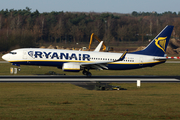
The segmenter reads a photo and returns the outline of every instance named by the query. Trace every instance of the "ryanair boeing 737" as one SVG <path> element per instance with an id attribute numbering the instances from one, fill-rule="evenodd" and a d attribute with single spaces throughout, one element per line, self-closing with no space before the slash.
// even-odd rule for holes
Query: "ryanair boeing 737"
<path id="1" fill-rule="evenodd" d="M 139 51 L 128 53 L 127 54 L 127 50 L 123 53 L 117 53 L 99 52 L 100 49 L 102 45 L 102 41 L 94 51 L 86 51 L 64 50 L 52 49 L 30 48 L 26 48 L 18 49 L 14 50 L 9 53 L 2 56 L 3 59 L 17 66 L 24 65 L 50 66 L 53 66 L 63 70 L 63 71 L 78 72 L 82 70 L 83 75 L 91 76 L 90 69 L 109 70 L 120 70 L 135 69 L 145 67 L 151 67 L 158 64 L 164 63 L 167 59 L 165 55 L 166 49 L 173 30 L 173 26 L 168 25 L 157 35 L 145 49 Z"/>

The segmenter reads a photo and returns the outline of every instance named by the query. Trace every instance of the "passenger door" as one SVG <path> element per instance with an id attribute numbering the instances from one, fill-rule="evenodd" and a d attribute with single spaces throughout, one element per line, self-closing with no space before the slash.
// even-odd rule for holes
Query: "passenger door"
<path id="1" fill-rule="evenodd" d="M 25 49 L 23 52 L 23 59 L 27 59 L 27 51 Z"/>
<path id="2" fill-rule="evenodd" d="M 140 57 L 139 62 L 139 66 L 143 66 L 143 57 Z"/>

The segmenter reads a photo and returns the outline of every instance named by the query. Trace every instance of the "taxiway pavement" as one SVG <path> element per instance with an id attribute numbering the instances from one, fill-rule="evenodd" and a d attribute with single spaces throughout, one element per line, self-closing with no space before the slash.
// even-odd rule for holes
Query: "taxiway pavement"
<path id="1" fill-rule="evenodd" d="M 10 76 L 0 76 L 0 82 L 137 82 L 137 80 L 141 80 L 141 82 L 180 82 L 180 76 L 94 76 L 90 77 L 82 76 L 75 76 L 57 75 L 42 75 L 24 76 L 20 76 L 12 75 Z"/>

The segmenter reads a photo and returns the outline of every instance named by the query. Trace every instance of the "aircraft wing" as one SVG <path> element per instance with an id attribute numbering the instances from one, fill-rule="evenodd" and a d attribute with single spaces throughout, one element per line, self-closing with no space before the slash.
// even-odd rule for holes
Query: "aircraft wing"
<path id="1" fill-rule="evenodd" d="M 112 62 L 116 62 L 124 60 L 125 57 L 128 51 L 127 49 L 120 57 L 118 60 L 110 61 L 99 62 L 85 63 L 80 63 L 80 66 L 83 67 L 87 67 L 101 70 L 106 69 L 108 69 L 107 64 Z"/>

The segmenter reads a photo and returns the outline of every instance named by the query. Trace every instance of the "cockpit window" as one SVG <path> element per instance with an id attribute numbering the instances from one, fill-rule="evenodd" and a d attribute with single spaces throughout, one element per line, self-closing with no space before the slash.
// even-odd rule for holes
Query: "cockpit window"
<path id="1" fill-rule="evenodd" d="M 10 52 L 10 54 L 14 54 L 13 55 L 18 53 L 16 52 Z"/>

